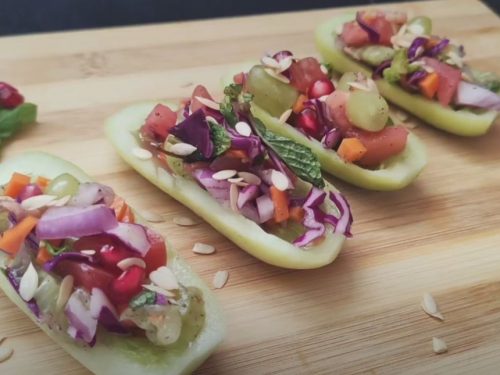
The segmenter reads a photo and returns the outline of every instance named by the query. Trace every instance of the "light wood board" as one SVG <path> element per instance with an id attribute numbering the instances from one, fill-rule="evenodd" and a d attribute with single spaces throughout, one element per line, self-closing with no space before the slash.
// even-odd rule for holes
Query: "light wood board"
<path id="1" fill-rule="evenodd" d="M 234 246 L 205 223 L 191 228 L 181 228 L 172 223 L 173 216 L 193 214 L 149 184 L 119 159 L 103 135 L 102 123 L 108 115 L 133 102 L 157 98 L 178 99 L 190 94 L 195 83 L 202 83 L 212 91 L 219 90 L 219 78 L 230 65 L 259 57 L 265 50 L 290 49 L 297 55 L 314 55 L 313 31 L 317 23 L 344 11 L 340 9 L 192 22 L 0 38 L 0 77 L 18 87 L 30 101 L 40 104 L 39 124 L 22 133 L 2 149 L 2 159 L 27 150 L 45 150 L 75 162 L 100 182 L 110 185 L 140 211 L 155 209 L 168 219 L 157 227 L 209 284 L 216 270 L 230 271 L 228 286 L 215 292 L 226 313 L 229 331 L 223 346 L 198 370 L 198 374 L 471 374 L 498 374 L 500 361 L 500 125 L 479 139 L 461 139 L 420 124 L 415 130 L 428 146 L 429 164 L 417 182 L 403 191 L 388 193 L 368 192 L 331 179 L 351 201 L 355 218 L 354 235 L 334 264 L 318 270 L 292 271 L 265 265 Z M 500 20 L 483 3 L 471 0 L 403 3 L 386 7 L 432 16 L 436 32 L 460 41 L 466 46 L 468 61 L 476 67 L 500 73 L 499 60 Z M 85 374 L 89 373 L 51 341 L 0 292 L 0 334 L 9 337 L 4 344 L 15 348 L 14 357 L 0 366 L 0 374 Z M 439 322 L 424 315 L 419 306 L 422 293 L 432 292 L 441 306 L 446 321 Z M 196 240 L 214 245 L 218 252 L 211 256 L 194 255 L 190 249 Z M 431 337 L 440 336 L 448 342 L 448 354 L 433 355 Z"/>

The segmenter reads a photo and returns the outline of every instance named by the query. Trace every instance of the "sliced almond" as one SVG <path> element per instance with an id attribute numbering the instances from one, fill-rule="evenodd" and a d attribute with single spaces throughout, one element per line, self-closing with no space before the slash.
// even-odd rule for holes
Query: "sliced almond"
<path id="1" fill-rule="evenodd" d="M 280 65 L 278 61 L 273 58 L 269 56 L 263 56 L 261 59 L 262 64 L 270 68 L 275 69 L 279 69 L 280 67 Z"/>
<path id="2" fill-rule="evenodd" d="M 164 222 L 166 220 L 160 214 L 153 211 L 142 211 L 140 214 L 146 221 L 154 223 Z"/>
<path id="3" fill-rule="evenodd" d="M 96 254 L 96 251 L 92 249 L 88 249 L 84 250 L 81 250 L 80 253 L 86 255 L 92 256 Z"/>
<path id="4" fill-rule="evenodd" d="M 288 188 L 289 184 L 289 180 L 287 176 L 281 172 L 280 171 L 272 170 L 271 175 L 271 181 L 274 186 L 280 191 L 284 191 Z"/>
<path id="5" fill-rule="evenodd" d="M 371 91 L 371 89 L 366 85 L 360 82 L 348 82 L 347 85 L 351 87 L 365 91 Z"/>
<path id="6" fill-rule="evenodd" d="M 163 295 L 167 297 L 175 297 L 175 294 L 156 285 L 150 284 L 141 285 L 144 286 L 142 287 L 149 290 Z"/>
<path id="7" fill-rule="evenodd" d="M 284 124 L 289 118 L 292 113 L 292 109 L 287 109 L 289 110 L 284 111 L 281 115 L 279 119 L 280 122 Z"/>
<path id="8" fill-rule="evenodd" d="M 249 172 L 238 172 L 238 176 L 239 176 L 244 179 L 244 181 L 248 182 L 250 184 L 256 185 L 260 185 L 261 183 L 261 178 L 254 174 Z"/>
<path id="9" fill-rule="evenodd" d="M 149 150 L 139 147 L 134 147 L 132 150 L 132 154 L 137 158 L 141 160 L 147 160 L 151 159 L 153 155 L 152 154 Z"/>
<path id="10" fill-rule="evenodd" d="M 38 195 L 26 199 L 21 202 L 21 205 L 25 210 L 32 211 L 46 206 L 51 202 L 57 199 L 57 196 L 51 195 Z"/>
<path id="11" fill-rule="evenodd" d="M 207 116 L 205 117 L 206 121 L 218 124 L 218 122 L 214 117 L 210 116 Z"/>
<path id="12" fill-rule="evenodd" d="M 435 300 L 431 294 L 426 292 L 423 296 L 422 298 L 421 305 L 422 308 L 428 315 L 438 319 L 442 321 L 444 320 L 444 317 L 439 310 L 438 306 Z"/>
<path id="13" fill-rule="evenodd" d="M 141 268 L 146 268 L 146 265 L 143 259 L 135 257 L 129 257 L 131 258 L 126 258 L 122 260 L 117 263 L 117 267 L 124 271 L 125 270 L 133 266 L 137 266 Z"/>
<path id="14" fill-rule="evenodd" d="M 48 203 L 47 206 L 56 207 L 60 207 L 66 205 L 72 197 L 70 196 L 72 195 L 68 195 L 64 196 L 62 198 L 56 199 Z"/>
<path id="15" fill-rule="evenodd" d="M 433 73 L 434 71 L 434 69 L 432 67 L 424 65 L 423 68 L 427 73 Z"/>
<path id="16" fill-rule="evenodd" d="M 220 170 L 212 175 L 212 178 L 216 180 L 226 180 L 236 175 L 238 171 L 234 170 Z"/>
<path id="17" fill-rule="evenodd" d="M 179 217 L 174 217 L 173 220 L 174 224 L 181 226 L 192 226 L 197 225 L 200 223 L 192 219 L 188 217 L 177 216 Z"/>
<path id="18" fill-rule="evenodd" d="M 252 131 L 248 123 L 244 122 L 245 121 L 240 121 L 235 124 L 235 130 L 241 135 L 249 137 L 252 133 Z"/>
<path id="19" fill-rule="evenodd" d="M 325 75 L 329 75 L 327 74 L 329 73 L 327 67 L 325 65 L 321 64 L 320 67 L 321 72 L 325 74 Z"/>
<path id="20" fill-rule="evenodd" d="M 171 269 L 165 266 L 161 266 L 150 274 L 150 279 L 153 283 L 166 290 L 174 290 L 179 288 L 179 285 L 175 276 Z"/>
<path id="21" fill-rule="evenodd" d="M 13 355 L 14 351 L 12 348 L 4 347 L 0 347 L 0 363 L 7 361 Z"/>
<path id="22" fill-rule="evenodd" d="M 182 143 L 177 143 L 169 146 L 167 151 L 180 156 L 185 156 L 190 155 L 198 149 L 194 146 L 190 144 L 180 142 Z"/>
<path id="23" fill-rule="evenodd" d="M 289 69 L 293 62 L 293 58 L 292 56 L 288 56 L 279 61 L 279 67 L 278 71 L 281 73 Z"/>
<path id="24" fill-rule="evenodd" d="M 38 274 L 32 263 L 30 262 L 29 266 L 23 275 L 20 281 L 19 290 L 20 295 L 24 301 L 29 301 L 33 298 L 36 291 L 38 287 Z"/>
<path id="25" fill-rule="evenodd" d="M 217 271 L 213 279 L 213 284 L 214 288 L 219 289 L 223 288 L 227 282 L 229 277 L 229 272 L 225 270 L 221 271 Z"/>
<path id="26" fill-rule="evenodd" d="M 335 30 L 335 32 L 337 35 L 341 35 L 343 30 L 343 24 L 341 23 L 339 23 L 339 26 L 338 24 Z"/>
<path id="27" fill-rule="evenodd" d="M 197 254 L 201 254 L 206 255 L 212 254 L 215 252 L 215 248 L 214 246 L 202 243 L 195 243 L 192 249 L 193 252 Z"/>
<path id="28" fill-rule="evenodd" d="M 66 275 L 63 279 L 60 286 L 59 291 L 56 302 L 56 310 L 59 311 L 64 307 L 65 307 L 68 301 L 73 289 L 74 281 L 74 277 L 71 275 Z"/>
<path id="29" fill-rule="evenodd" d="M 207 107 L 218 111 L 220 109 L 220 105 L 214 101 L 210 99 L 204 98 L 199 96 L 195 96 L 195 100 L 196 99 L 201 103 Z"/>
<path id="30" fill-rule="evenodd" d="M 432 341 L 433 349 L 434 353 L 439 354 L 440 354 L 444 353 L 448 351 L 448 348 L 446 342 L 442 339 L 437 337 L 433 337 Z"/>
<path id="31" fill-rule="evenodd" d="M 290 80 L 285 76 L 276 72 L 275 70 L 268 68 L 264 68 L 264 69 L 266 73 L 274 78 L 275 78 L 284 83 L 290 83 Z"/>
<path id="32" fill-rule="evenodd" d="M 231 184 L 230 187 L 230 205 L 231 209 L 235 212 L 239 212 L 238 206 L 237 204 L 239 193 L 239 189 L 237 185 L 235 184 Z"/>

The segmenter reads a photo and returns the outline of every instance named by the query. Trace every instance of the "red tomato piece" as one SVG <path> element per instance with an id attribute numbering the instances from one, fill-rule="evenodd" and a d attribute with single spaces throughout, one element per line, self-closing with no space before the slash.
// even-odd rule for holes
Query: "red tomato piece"
<path id="1" fill-rule="evenodd" d="M 438 60 L 434 58 L 424 57 L 425 64 L 431 67 L 437 73 L 439 77 L 439 81 L 437 93 L 437 97 L 442 106 L 447 106 L 450 104 L 454 97 L 458 88 L 458 86 L 461 80 L 461 72 L 460 70 Z"/>
<path id="2" fill-rule="evenodd" d="M 120 276 L 112 281 L 109 288 L 110 290 L 110 298 L 115 304 L 128 303 L 132 297 L 133 297 L 142 291 L 142 285 L 145 280 L 145 270 L 138 266 L 131 266 L 122 272 Z"/>
<path id="3" fill-rule="evenodd" d="M 362 12 L 361 16 L 364 22 L 379 34 L 379 40 L 377 44 L 387 45 L 391 45 L 390 39 L 398 28 L 395 21 L 392 22 L 388 20 L 383 12 Z M 368 33 L 361 27 L 357 21 L 353 21 L 344 24 L 341 35 L 341 38 L 347 46 L 354 47 L 359 47 L 371 44 L 373 44 L 370 39 Z"/>
<path id="4" fill-rule="evenodd" d="M 115 278 L 113 274 L 99 267 L 85 263 L 69 260 L 62 260 L 55 268 L 54 272 L 60 276 L 63 277 L 67 275 L 72 275 L 74 278 L 74 285 L 82 288 L 91 293 L 92 288 L 98 288 L 104 291 L 106 295 L 109 295 L 110 287 L 111 284 Z"/>
<path id="5" fill-rule="evenodd" d="M 390 157 L 398 154 L 403 151 L 406 145 L 408 134 L 408 130 L 400 125 L 396 127 L 388 127 L 378 132 L 370 132 L 355 128 L 353 128 L 347 132 L 348 136 L 358 138 L 363 144 L 367 150 L 363 157 L 357 162 L 359 165 L 370 168 L 376 167 Z"/>
<path id="6" fill-rule="evenodd" d="M 369 36 L 367 32 L 361 28 L 356 21 L 352 21 L 344 24 L 342 29 L 341 38 L 345 45 L 351 47 L 360 47 L 365 45 L 370 44 Z"/>
<path id="7" fill-rule="evenodd" d="M 379 16 L 370 21 L 369 24 L 373 29 L 379 33 L 379 40 L 378 44 L 386 45 L 391 47 L 391 38 L 394 34 L 393 27 L 391 23 L 384 17 Z"/>
<path id="8" fill-rule="evenodd" d="M 324 79 L 328 79 L 328 76 L 321 70 L 321 66 L 316 58 L 311 57 L 307 57 L 293 63 L 290 67 L 290 77 L 291 85 L 293 86 L 302 93 L 306 93 L 309 88 L 313 82 Z"/>
<path id="9" fill-rule="evenodd" d="M 352 128 L 352 124 L 348 120 L 346 112 L 346 105 L 349 94 L 348 92 L 337 90 L 328 96 L 326 100 L 327 111 L 330 117 L 334 122 L 336 127 L 340 130 L 343 135 Z"/>
<path id="10" fill-rule="evenodd" d="M 146 265 L 146 276 L 149 276 L 150 273 L 158 268 L 167 264 L 167 250 L 165 242 L 162 236 L 157 233 L 151 229 L 147 228 L 147 236 L 150 243 L 151 247 L 144 258 Z"/>
<path id="11" fill-rule="evenodd" d="M 152 136 L 157 139 L 163 141 L 166 139 L 169 133 L 170 129 L 176 125 L 177 117 L 176 112 L 172 111 L 169 107 L 162 104 L 157 104 L 148 116 L 142 129 L 141 130 L 147 135 Z"/>

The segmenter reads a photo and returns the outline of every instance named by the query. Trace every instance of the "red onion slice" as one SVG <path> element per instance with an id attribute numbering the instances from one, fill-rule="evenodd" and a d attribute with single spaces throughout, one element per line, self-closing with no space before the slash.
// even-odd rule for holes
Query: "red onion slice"
<path id="1" fill-rule="evenodd" d="M 474 106 L 472 107 L 491 109 L 498 111 L 500 111 L 500 96 L 489 90 L 483 87 L 473 84 L 467 82 L 461 81 L 458 86 L 455 103 L 459 105 Z"/>
<path id="2" fill-rule="evenodd" d="M 367 32 L 368 35 L 371 43 L 378 43 L 380 38 L 380 34 L 374 29 L 364 21 L 362 12 L 357 11 L 356 16 L 356 20 L 362 29 Z"/>
<path id="3" fill-rule="evenodd" d="M 118 315 L 114 307 L 105 294 L 101 289 L 97 288 L 93 288 L 91 293 L 90 304 L 90 313 L 92 317 L 97 320 L 104 327 L 111 332 L 124 334 L 129 332 L 119 321 Z"/>
<path id="4" fill-rule="evenodd" d="M 151 245 L 148 239 L 146 230 L 143 226 L 138 224 L 128 223 L 119 222 L 118 225 L 111 229 L 105 232 L 117 238 L 133 251 L 139 252 L 143 258 L 150 249 Z"/>
<path id="5" fill-rule="evenodd" d="M 239 192 L 237 203 L 237 206 L 240 210 L 246 203 L 251 201 L 255 199 L 258 195 L 260 190 L 258 186 L 256 185 L 249 185 L 245 187 Z"/>
<path id="6" fill-rule="evenodd" d="M 81 207 L 85 207 L 96 204 L 102 203 L 108 207 L 112 204 L 115 195 L 113 189 L 107 186 L 96 183 L 90 182 L 85 183 L 81 183 L 78 190 L 77 194 L 70 200 L 69 205 Z"/>
<path id="7" fill-rule="evenodd" d="M 275 216 L 274 215 L 274 210 L 275 210 L 273 202 L 271 198 L 267 195 L 263 195 L 259 197 L 256 200 L 257 209 L 261 224 L 262 223 L 266 222 Z"/>
<path id="8" fill-rule="evenodd" d="M 75 290 L 70 297 L 67 303 L 65 310 L 70 326 L 68 330 L 68 334 L 75 339 L 80 339 L 89 344 L 93 343 L 97 330 L 97 319 L 93 318 L 90 311 L 83 302 L 83 298 L 86 298 L 86 293 L 81 290 Z"/>

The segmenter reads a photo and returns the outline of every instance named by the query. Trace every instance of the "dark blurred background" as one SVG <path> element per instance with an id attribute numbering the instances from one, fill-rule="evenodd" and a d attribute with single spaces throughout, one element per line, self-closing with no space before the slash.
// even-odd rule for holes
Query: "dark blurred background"
<path id="1" fill-rule="evenodd" d="M 162 22 L 267 13 L 333 7 L 395 2 L 390 0 L 378 1 L 370 0 L 242 0 L 138 0 L 0 0 L 0 35 L 6 35 L 65 30 Z M 485 3 L 498 13 L 500 0 L 486 0 Z"/>

